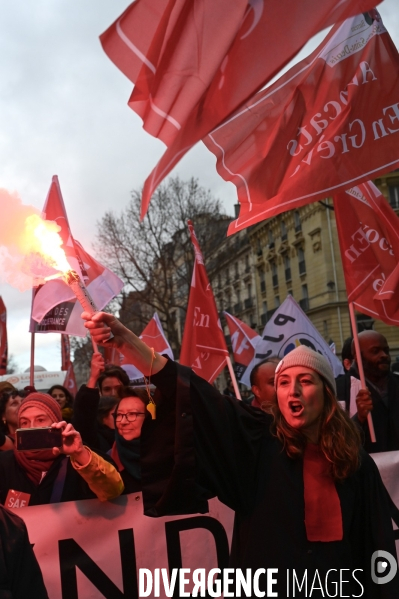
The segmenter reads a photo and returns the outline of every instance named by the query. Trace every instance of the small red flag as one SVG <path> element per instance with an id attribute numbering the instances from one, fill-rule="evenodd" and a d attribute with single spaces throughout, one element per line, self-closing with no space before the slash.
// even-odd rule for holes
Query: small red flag
<path id="1" fill-rule="evenodd" d="M 303 0 L 296 2 L 288 0 L 212 0 L 135 0 L 100 38 L 104 51 L 116 65 L 136 85 L 128 104 L 143 120 L 144 129 L 167 144 L 168 149 L 146 182 L 143 191 L 142 217 L 146 212 L 150 198 L 156 188 L 188 150 L 262 87 L 288 62 L 315 33 L 332 24 L 369 9 L 376 4 L 371 0 L 322 0 Z"/>
<path id="2" fill-rule="evenodd" d="M 121 362 L 121 355 L 119 351 L 115 348 L 105 347 L 104 350 L 104 357 L 105 365 L 114 365 L 119 366 Z"/>
<path id="3" fill-rule="evenodd" d="M 211 383 L 213 382 L 226 364 L 226 359 L 229 355 L 221 326 L 213 293 L 207 275 L 202 255 L 192 222 L 188 220 L 188 225 L 195 254 L 195 258 L 186 318 L 180 357 L 180 363 L 191 367 L 197 374 Z"/>
<path id="4" fill-rule="evenodd" d="M 345 280 L 349 302 L 353 302 L 355 308 L 363 313 L 392 325 L 399 326 L 399 220 L 385 198 L 371 181 L 334 196 L 334 205 Z"/>
<path id="5" fill-rule="evenodd" d="M 148 346 L 153 348 L 157 352 L 162 355 L 167 354 L 173 361 L 174 357 L 173 352 L 169 343 L 164 333 L 163 328 L 157 313 L 154 313 L 152 318 L 142 332 L 139 338 L 143 340 Z M 124 369 L 128 373 L 130 380 L 137 380 L 143 378 L 143 375 L 134 365 L 130 363 L 129 358 L 121 355 L 121 363 Z"/>
<path id="6" fill-rule="evenodd" d="M 224 311 L 224 313 L 229 329 L 234 358 L 234 370 L 238 381 L 250 387 L 250 374 L 254 366 L 261 358 L 256 358 L 257 348 L 262 342 L 262 337 L 244 322 Z"/>
<path id="7" fill-rule="evenodd" d="M 321 199 L 369 179 L 380 173 L 391 171 L 399 164 L 399 55 L 376 10 L 349 19 L 333 28 L 319 47 L 308 57 L 293 67 L 271 86 L 255 95 L 249 102 L 204 139 L 207 146 L 217 157 L 217 170 L 224 179 L 235 183 L 241 205 L 239 218 L 230 225 L 229 234 L 290 209 Z"/>
<path id="8" fill-rule="evenodd" d="M 78 390 L 74 372 L 73 364 L 70 360 L 68 367 L 65 378 L 64 382 L 64 386 L 68 389 L 73 396 L 74 398 Z"/>
<path id="9" fill-rule="evenodd" d="M 65 335 L 61 335 L 61 370 L 65 372 L 68 368 L 70 361 L 70 342 L 69 335 L 63 334 Z"/>
<path id="10" fill-rule="evenodd" d="M 6 323 L 7 314 L 5 304 L 0 296 L 0 375 L 5 375 L 7 371 L 8 351 L 7 328 L 7 321 Z"/>

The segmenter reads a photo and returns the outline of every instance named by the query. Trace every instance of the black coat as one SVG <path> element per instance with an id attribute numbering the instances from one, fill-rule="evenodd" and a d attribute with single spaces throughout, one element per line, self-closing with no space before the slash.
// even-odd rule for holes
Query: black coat
<path id="1" fill-rule="evenodd" d="M 49 599 L 43 580 L 41 571 L 29 541 L 27 530 L 24 521 L 15 514 L 0 506 L 0 599 Z"/>
<path id="2" fill-rule="evenodd" d="M 70 459 L 63 455 L 57 457 L 54 461 L 49 470 L 39 485 L 36 486 L 16 460 L 13 450 L 0 452 L 0 503 L 4 505 L 9 489 L 31 494 L 29 505 L 36 505 L 47 504 L 52 502 L 53 489 L 62 464 L 67 460 L 66 467 L 65 478 L 60 483 L 63 487 L 58 501 L 70 501 L 96 498 L 96 496 L 90 489 L 88 485 L 70 463 Z"/>
<path id="3" fill-rule="evenodd" d="M 399 377 L 388 372 L 388 400 L 386 405 L 377 391 L 369 383 L 367 386 L 371 394 L 373 405 L 372 416 L 376 439 L 375 443 L 371 441 L 367 421 L 364 423 L 360 423 L 356 414 L 353 418 L 354 422 L 358 425 L 362 432 L 364 448 L 369 453 L 374 453 L 399 450 Z M 339 400 L 344 401 L 349 411 L 350 389 L 351 384 L 350 377 L 352 376 L 359 379 L 359 373 L 352 367 L 349 372 L 341 376 L 336 379 L 337 387 L 337 396 Z"/>
<path id="4" fill-rule="evenodd" d="M 105 425 L 99 425 L 97 421 L 97 414 L 100 397 L 99 390 L 87 387 L 86 385 L 82 385 L 76 395 L 74 402 L 74 411 L 72 421 L 73 425 L 80 433 L 84 444 L 94 451 L 106 453 L 111 449 L 115 438 L 114 431 Z"/>
<path id="5" fill-rule="evenodd" d="M 363 599 L 397 599 L 399 595 L 398 577 L 386 585 L 377 585 L 371 581 L 370 567 L 372 552 L 383 549 L 395 555 L 395 545 L 386 492 L 375 464 L 364 451 L 361 455 L 361 466 L 355 474 L 336 486 L 341 505 L 344 536 L 342 541 L 324 543 L 307 541 L 304 519 L 303 461 L 289 458 L 277 438 L 270 433 L 271 417 L 234 400 L 221 396 L 211 385 L 186 368 L 169 361 L 164 369 L 151 378 L 161 394 L 157 399 L 157 419 L 144 424 L 141 438 L 143 495 L 146 514 L 151 516 L 206 511 L 206 498 L 216 496 L 236 512 L 230 565 L 243 569 L 278 568 L 278 596 L 286 597 L 286 572 L 294 570 L 301 579 L 306 569 L 311 580 L 317 570 L 322 579 L 329 569 L 362 569 L 357 575 L 364 588 Z M 352 579 L 352 587 L 346 584 L 344 591 L 349 595 L 360 595 L 361 587 Z M 298 590 L 296 597 L 310 596 Z M 311 597 L 323 596 L 314 592 Z"/>

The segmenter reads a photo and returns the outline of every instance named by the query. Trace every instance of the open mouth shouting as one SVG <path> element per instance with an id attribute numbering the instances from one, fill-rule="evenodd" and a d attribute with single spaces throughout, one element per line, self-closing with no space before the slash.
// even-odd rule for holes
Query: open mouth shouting
<path id="1" fill-rule="evenodd" d="M 289 400 L 288 403 L 288 407 L 290 411 L 293 416 L 301 416 L 304 410 L 304 407 L 300 401 L 296 400 Z"/>

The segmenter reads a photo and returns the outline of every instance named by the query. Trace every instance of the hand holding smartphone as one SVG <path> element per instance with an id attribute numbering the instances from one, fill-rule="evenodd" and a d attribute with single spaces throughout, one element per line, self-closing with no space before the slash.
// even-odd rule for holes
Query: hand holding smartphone
<path id="1" fill-rule="evenodd" d="M 16 449 L 19 451 L 25 451 L 49 449 L 56 447 L 62 447 L 62 430 L 58 428 L 48 427 L 43 427 L 39 428 L 22 428 L 16 430 Z"/>

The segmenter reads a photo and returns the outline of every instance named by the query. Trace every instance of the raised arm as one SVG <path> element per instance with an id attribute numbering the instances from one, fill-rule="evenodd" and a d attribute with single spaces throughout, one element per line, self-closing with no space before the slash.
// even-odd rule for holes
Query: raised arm
<path id="1" fill-rule="evenodd" d="M 85 327 L 89 330 L 93 340 L 98 344 L 107 347 L 114 347 L 122 352 L 145 376 L 149 376 L 158 372 L 165 366 L 167 360 L 162 356 L 150 348 L 131 331 L 124 326 L 119 320 L 112 315 L 104 312 L 99 312 L 91 315 L 87 312 L 83 312 L 82 317 L 86 322 Z"/>

